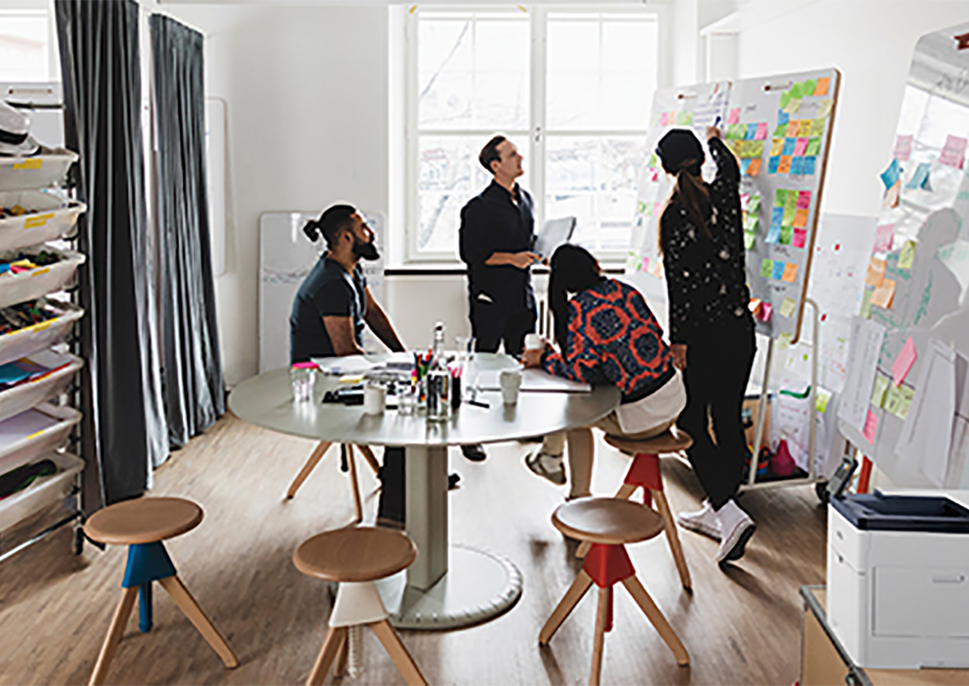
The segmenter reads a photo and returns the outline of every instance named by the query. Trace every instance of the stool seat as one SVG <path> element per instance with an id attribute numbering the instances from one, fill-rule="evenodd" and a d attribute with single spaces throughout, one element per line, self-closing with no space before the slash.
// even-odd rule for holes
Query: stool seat
<path id="1" fill-rule="evenodd" d="M 655 455 L 663 453 L 672 453 L 688 449 L 692 446 L 693 441 L 689 434 L 683 431 L 677 431 L 675 427 L 663 433 L 653 437 L 639 440 L 623 437 L 605 436 L 605 442 L 623 452 L 633 454 L 642 453 Z"/>
<path id="2" fill-rule="evenodd" d="M 169 539 L 194 529 L 203 520 L 203 510 L 195 503 L 180 498 L 162 497 L 145 497 L 111 505 L 96 512 L 84 523 L 84 531 L 89 538 L 106 544 L 119 545 L 147 544 Z"/>
<path id="3" fill-rule="evenodd" d="M 565 535 L 578 540 L 605 545 L 620 545 L 639 542 L 653 538 L 664 530 L 663 518 L 653 510 L 628 500 L 615 498 L 583 498 L 568 502 L 558 507 L 553 514 L 552 519 L 553 525 Z"/>
<path id="4" fill-rule="evenodd" d="M 405 569 L 416 559 L 417 551 L 416 545 L 403 532 L 375 527 L 352 527 L 319 534 L 303 542 L 294 552 L 293 561 L 298 570 L 307 575 L 329 581 L 344 582 L 362 582 L 379 580 Z"/>

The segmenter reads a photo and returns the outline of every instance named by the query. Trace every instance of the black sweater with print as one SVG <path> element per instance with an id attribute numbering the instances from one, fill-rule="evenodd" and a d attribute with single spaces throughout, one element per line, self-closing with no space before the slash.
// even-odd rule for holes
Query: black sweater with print
<path id="1" fill-rule="evenodd" d="M 712 239 L 693 223 L 677 199 L 671 200 L 661 218 L 663 259 L 669 299 L 669 331 L 671 343 L 689 343 L 699 337 L 715 334 L 716 328 L 740 321 L 753 324 L 748 309 L 750 297 L 745 274 L 745 253 L 743 242 L 739 193 L 739 168 L 734 156 L 719 138 L 709 140 L 709 149 L 718 169 L 714 182 L 706 184 L 710 195 L 710 207 L 704 211 Z"/>

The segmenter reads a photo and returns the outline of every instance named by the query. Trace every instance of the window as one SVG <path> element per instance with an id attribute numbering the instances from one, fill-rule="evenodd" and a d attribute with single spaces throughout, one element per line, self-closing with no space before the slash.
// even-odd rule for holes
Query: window
<path id="1" fill-rule="evenodd" d="M 50 80 L 52 60 L 48 12 L 44 11 L 20 10 L 22 11 L 0 11 L 0 82 L 45 82 Z"/>
<path id="2" fill-rule="evenodd" d="M 536 221 L 574 214 L 578 220 L 575 240 L 605 257 L 621 257 L 628 248 L 639 173 L 646 160 L 645 139 L 650 105 L 658 74 L 658 24 L 656 14 L 638 9 L 608 11 L 556 11 L 543 7 L 526 10 L 514 6 L 510 10 L 454 11 L 428 10 L 413 13 L 408 20 L 407 190 L 408 259 L 413 260 L 455 260 L 460 208 L 492 180 L 476 159 L 481 147 L 496 132 L 508 136 L 525 156 L 525 174 L 521 181 L 536 202 Z"/>

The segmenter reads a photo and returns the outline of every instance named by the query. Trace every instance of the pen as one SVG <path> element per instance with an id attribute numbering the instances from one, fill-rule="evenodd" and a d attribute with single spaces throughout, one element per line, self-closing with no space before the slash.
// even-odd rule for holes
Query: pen
<path id="1" fill-rule="evenodd" d="M 715 127 L 719 126 L 719 124 L 721 120 L 721 116 L 719 115 L 718 115 L 713 125 Z"/>
<path id="2" fill-rule="evenodd" d="M 481 401 L 475 400 L 467 400 L 468 404 L 486 409 L 490 409 L 490 404 Z"/>

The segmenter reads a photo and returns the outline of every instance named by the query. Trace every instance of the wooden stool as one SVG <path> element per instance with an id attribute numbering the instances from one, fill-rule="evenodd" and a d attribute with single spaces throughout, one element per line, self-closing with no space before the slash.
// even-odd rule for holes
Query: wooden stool
<path id="1" fill-rule="evenodd" d="M 406 682 L 411 685 L 427 685 L 420 670 L 387 619 L 388 615 L 374 582 L 407 568 L 416 558 L 417 548 L 405 534 L 393 530 L 371 527 L 350 527 L 319 534 L 302 543 L 293 554 L 293 561 L 299 571 L 309 576 L 340 583 L 329 621 L 329 627 L 324 643 L 306 683 L 309 686 L 322 684 L 335 658 L 340 654 L 336 676 L 342 675 L 348 629 L 363 625 L 369 626 L 386 650 Z"/>
<path id="2" fill-rule="evenodd" d="M 651 438 L 637 440 L 608 436 L 604 437 L 607 443 L 623 452 L 633 454 L 633 461 L 615 497 L 621 499 L 629 499 L 639 487 L 643 487 L 643 497 L 644 505 L 649 506 L 655 501 L 656 508 L 662 516 L 669 545 L 684 589 L 692 590 L 692 583 L 689 571 L 678 535 L 678 531 L 665 495 L 658 454 L 683 451 L 692 446 L 692 438 L 685 432 L 675 428 Z M 582 558 L 588 553 L 590 544 L 586 541 L 577 549 L 576 556 Z"/>
<path id="3" fill-rule="evenodd" d="M 107 544 L 128 546 L 128 561 L 121 584 L 123 593 L 89 682 L 93 684 L 102 684 L 132 609 L 136 595 L 140 593 L 140 630 L 147 633 L 152 627 L 152 582 L 157 580 L 229 668 L 238 667 L 238 660 L 224 638 L 207 617 L 179 578 L 162 541 L 193 530 L 203 519 L 203 510 L 195 503 L 179 498 L 147 497 L 114 504 L 98 511 L 85 522 L 84 531 L 89 538 Z"/>
<path id="4" fill-rule="evenodd" d="M 297 475 L 287 491 L 286 499 L 292 499 L 296 494 L 298 490 L 331 446 L 333 442 L 321 441 L 316 447 L 303 467 Z M 353 447 L 349 444 L 341 444 L 341 453 L 350 474 L 355 510 L 355 519 L 354 523 L 359 524 L 362 520 L 362 508 L 360 491 L 357 476 Z M 368 446 L 362 445 L 355 446 L 362 454 L 375 475 L 379 473 L 380 467 L 373 452 Z"/>
<path id="5" fill-rule="evenodd" d="M 663 519 L 652 510 L 624 499 L 608 498 L 584 498 L 565 503 L 556 509 L 552 517 L 553 525 L 568 537 L 591 543 L 591 547 L 577 578 L 568 590 L 540 632 L 539 643 L 546 646 L 558 628 L 594 583 L 599 587 L 599 593 L 591 673 L 589 683 L 593 686 L 599 685 L 605 631 L 612 630 L 612 588 L 618 581 L 622 583 L 673 652 L 680 666 L 689 665 L 688 653 L 674 631 L 638 579 L 624 545 L 647 540 L 659 534 L 663 528 Z"/>

